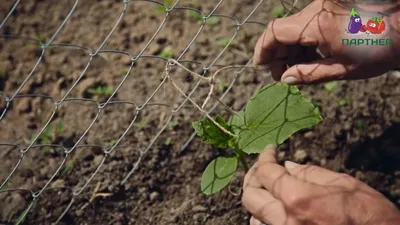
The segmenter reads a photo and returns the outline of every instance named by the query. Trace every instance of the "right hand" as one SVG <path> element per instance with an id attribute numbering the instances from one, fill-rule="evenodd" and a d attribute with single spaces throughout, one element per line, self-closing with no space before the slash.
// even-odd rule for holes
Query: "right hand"
<path id="1" fill-rule="evenodd" d="M 254 64 L 259 65 L 269 65 L 274 79 L 290 84 L 304 84 L 319 83 L 333 80 L 348 79 L 363 79 L 383 74 L 396 67 L 400 64 L 400 13 L 396 12 L 385 18 L 386 28 L 383 34 L 372 34 L 368 36 L 364 34 L 350 35 L 345 33 L 349 23 L 351 9 L 329 0 L 315 0 L 302 11 L 294 15 L 284 18 L 276 19 L 269 23 L 268 27 L 255 46 Z M 354 45 L 350 46 L 341 44 L 343 39 L 393 39 L 393 44 L 388 46 Z M 287 62 L 278 59 L 283 58 L 297 59 L 290 68 L 286 67 Z M 363 6 L 364 10 L 377 12 L 380 6 Z M 368 14 L 358 10 L 363 20 L 363 24 L 367 24 Z M 307 55 L 301 51 L 305 49 L 308 53 L 313 51 L 312 59 L 307 61 Z M 316 58 L 315 48 L 319 50 L 325 58 Z M 386 9 L 382 5 L 381 10 Z"/>

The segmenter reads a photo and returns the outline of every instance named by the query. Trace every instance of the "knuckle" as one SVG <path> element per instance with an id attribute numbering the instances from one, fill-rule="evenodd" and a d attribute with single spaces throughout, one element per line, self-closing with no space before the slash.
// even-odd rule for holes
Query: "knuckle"
<path id="1" fill-rule="evenodd" d="M 303 199 L 299 197 L 299 195 L 293 193 L 289 194 L 286 198 L 286 201 L 285 201 L 288 206 L 291 207 L 295 207 L 299 205 L 302 200 Z"/>
<path id="2" fill-rule="evenodd" d="M 287 207 L 292 209 L 301 210 L 302 206 L 304 206 L 309 197 L 307 193 L 301 192 L 291 191 L 293 192 L 284 192 L 287 193 L 282 196 L 282 200 Z"/>
<path id="3" fill-rule="evenodd" d="M 267 172 L 270 168 L 270 166 L 266 164 L 262 164 L 264 165 L 259 165 L 259 166 L 255 172 L 254 173 L 255 177 L 258 178 L 262 178 L 266 177 L 267 173 Z"/>
<path id="4" fill-rule="evenodd" d="M 341 180 L 340 183 L 342 183 L 344 187 L 345 187 L 350 190 L 352 190 L 358 188 L 359 184 L 359 181 L 353 177 L 349 175 L 344 173 L 340 173 L 339 178 Z"/>

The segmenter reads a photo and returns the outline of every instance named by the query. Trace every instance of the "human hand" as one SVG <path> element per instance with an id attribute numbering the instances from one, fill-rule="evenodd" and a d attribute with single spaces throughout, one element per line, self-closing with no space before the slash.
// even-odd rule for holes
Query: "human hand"
<path id="1" fill-rule="evenodd" d="M 396 225 L 400 224 L 400 211 L 381 194 L 365 184 L 348 175 L 333 172 L 316 166 L 302 165 L 286 161 L 285 167 L 278 165 L 275 158 L 276 150 L 268 147 L 260 156 L 258 161 L 245 176 L 244 185 L 244 192 L 242 198 L 242 204 L 253 216 L 250 222 L 251 225 L 260 225 L 262 221 L 270 225 Z"/>
<path id="2" fill-rule="evenodd" d="M 327 0 L 315 0 L 302 11 L 294 15 L 284 18 L 276 19 L 270 22 L 267 29 L 258 41 L 255 48 L 254 63 L 258 65 L 269 65 L 274 79 L 290 84 L 304 84 L 319 83 L 333 80 L 348 79 L 363 79 L 380 75 L 385 73 L 399 65 L 400 47 L 400 13 L 396 11 L 391 13 L 389 17 L 385 16 L 386 30 L 383 34 L 375 35 L 359 34 L 355 35 L 345 34 L 349 21 L 351 8 L 347 8 L 333 1 Z M 341 42 L 345 39 L 391 39 L 394 44 L 385 46 L 377 45 L 345 45 Z M 390 9 L 387 5 L 373 6 L 358 5 L 359 11 L 362 17 L 372 11 L 376 17 L 378 11 Z M 316 53 L 316 49 L 321 53 L 322 57 Z M 286 64 L 293 65 L 288 69 Z M 368 21 L 362 21 L 364 25 Z"/>

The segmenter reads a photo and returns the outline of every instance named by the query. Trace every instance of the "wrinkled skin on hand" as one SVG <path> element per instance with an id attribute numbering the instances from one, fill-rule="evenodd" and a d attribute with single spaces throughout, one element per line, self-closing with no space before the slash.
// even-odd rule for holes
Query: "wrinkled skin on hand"
<path id="1" fill-rule="evenodd" d="M 271 21 L 263 34 L 259 39 L 255 48 L 254 63 L 258 65 L 269 65 L 274 79 L 290 84 L 310 84 L 343 79 L 363 79 L 380 75 L 385 73 L 399 65 L 400 47 L 400 15 L 398 11 L 391 12 L 390 16 L 385 16 L 386 28 L 382 34 L 371 36 L 364 34 L 356 35 L 346 34 L 345 30 L 348 26 L 351 8 L 355 5 L 344 6 L 333 1 L 323 0 L 316 0 L 300 12 L 291 16 Z M 393 44 L 388 46 L 342 45 L 342 39 L 350 39 L 354 38 L 361 39 L 369 38 L 380 39 L 392 39 Z M 358 5 L 358 10 L 363 17 L 370 18 L 380 10 L 389 10 L 390 6 L 370 6 Z M 317 49 L 320 54 L 316 54 Z M 287 64 L 291 65 L 288 69 Z"/>
<path id="2" fill-rule="evenodd" d="M 284 167 L 278 164 L 275 157 L 276 153 L 275 148 L 267 148 L 260 156 L 258 161 L 247 173 L 244 181 L 242 202 L 245 207 L 253 216 L 250 222 L 251 225 L 260 225 L 261 222 L 272 225 L 396 225 L 400 224 L 400 211 L 381 194 L 365 184 L 348 175 L 337 173 L 315 166 L 296 164 L 292 162 L 286 162 Z"/>

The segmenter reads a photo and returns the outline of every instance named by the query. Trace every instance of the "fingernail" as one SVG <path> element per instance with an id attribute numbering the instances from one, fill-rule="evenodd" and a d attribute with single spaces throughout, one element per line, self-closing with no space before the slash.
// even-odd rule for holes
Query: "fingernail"
<path id="1" fill-rule="evenodd" d="M 291 161 L 285 161 L 285 162 L 284 164 L 285 168 L 289 169 L 293 169 L 301 165 Z"/>
<path id="2" fill-rule="evenodd" d="M 292 76 L 287 76 L 289 77 L 285 77 L 282 81 L 283 83 L 291 85 L 296 84 L 298 83 L 298 79 L 297 78 Z"/>

